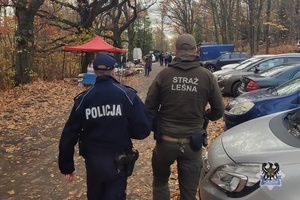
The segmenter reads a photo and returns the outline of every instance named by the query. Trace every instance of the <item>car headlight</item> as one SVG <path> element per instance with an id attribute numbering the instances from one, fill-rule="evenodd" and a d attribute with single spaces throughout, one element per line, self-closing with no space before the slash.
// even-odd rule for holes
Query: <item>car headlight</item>
<path id="1" fill-rule="evenodd" d="M 246 102 L 242 102 L 237 104 L 231 108 L 228 112 L 229 114 L 234 115 L 240 115 L 244 114 L 254 107 L 255 104 L 253 102 L 249 101 L 244 101 Z"/>
<path id="2" fill-rule="evenodd" d="M 211 168 L 211 166 L 208 160 L 208 151 L 206 151 L 204 152 L 203 163 L 203 169 L 205 173 L 209 173 L 208 172 Z"/>
<path id="3" fill-rule="evenodd" d="M 250 193 L 259 187 L 259 184 L 260 180 L 256 175 L 260 172 L 261 166 L 262 165 L 256 164 L 243 163 L 241 164 L 233 164 L 225 165 L 218 167 L 210 178 L 210 180 L 224 191 L 226 192 L 228 196 L 244 196 Z"/>

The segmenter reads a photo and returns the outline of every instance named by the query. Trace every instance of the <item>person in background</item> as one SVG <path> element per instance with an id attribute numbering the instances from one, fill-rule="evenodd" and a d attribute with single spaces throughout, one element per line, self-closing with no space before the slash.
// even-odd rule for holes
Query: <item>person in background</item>
<path id="1" fill-rule="evenodd" d="M 126 63 L 127 61 L 126 54 L 123 54 L 121 57 L 121 66 L 124 68 L 126 68 Z"/>
<path id="2" fill-rule="evenodd" d="M 87 73 L 93 73 L 94 71 L 93 67 L 93 63 L 94 59 L 88 64 L 87 69 Z"/>
<path id="3" fill-rule="evenodd" d="M 170 167 L 176 160 L 177 164 L 180 195 L 180 200 L 195 200 L 198 186 L 202 162 L 202 146 L 204 143 L 206 135 L 205 125 L 206 118 L 213 121 L 220 119 L 223 115 L 224 109 L 223 99 L 217 82 L 213 74 L 202 66 L 198 56 L 195 38 L 189 34 L 182 34 L 176 39 L 175 54 L 176 56 L 168 68 L 163 69 L 154 79 L 148 90 L 145 104 L 153 120 L 152 128 L 156 142 L 152 156 L 153 184 L 153 200 L 170 200 L 170 193 L 168 183 L 171 171 Z M 206 109 L 208 105 L 211 109 Z"/>
<path id="4" fill-rule="evenodd" d="M 170 63 L 172 62 L 172 56 L 171 52 L 168 56 L 168 66 L 169 64 Z"/>
<path id="5" fill-rule="evenodd" d="M 58 159 L 59 169 L 69 182 L 75 182 L 76 176 L 74 161 L 74 147 L 78 142 L 80 154 L 85 160 L 87 180 L 87 196 L 89 200 L 125 200 L 126 196 L 127 176 L 131 174 L 138 152 L 132 150 L 133 146 L 131 139 L 144 139 L 149 136 L 151 129 L 151 122 L 146 107 L 137 95 L 135 90 L 127 86 L 122 85 L 112 76 L 114 71 L 116 61 L 114 57 L 106 53 L 101 53 L 95 59 L 93 63 L 95 73 L 97 77 L 94 86 L 74 98 L 74 106 L 66 123 L 62 132 L 59 144 L 59 154 Z"/>
<path id="6" fill-rule="evenodd" d="M 159 55 L 160 66 L 163 66 L 164 56 L 165 55 L 161 52 Z"/>
<path id="7" fill-rule="evenodd" d="M 169 54 L 166 52 L 164 55 L 164 65 L 167 66 L 168 66 Z"/>
<path id="8" fill-rule="evenodd" d="M 145 60 L 145 76 L 149 76 L 152 66 L 152 56 L 148 54 L 147 53 Z"/>

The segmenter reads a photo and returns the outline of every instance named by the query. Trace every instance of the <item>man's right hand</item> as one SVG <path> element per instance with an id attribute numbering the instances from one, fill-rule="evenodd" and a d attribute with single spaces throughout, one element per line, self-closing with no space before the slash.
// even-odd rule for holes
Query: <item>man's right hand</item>
<path id="1" fill-rule="evenodd" d="M 65 179 L 70 183 L 74 184 L 77 176 L 75 171 L 74 171 L 70 174 L 65 174 Z"/>

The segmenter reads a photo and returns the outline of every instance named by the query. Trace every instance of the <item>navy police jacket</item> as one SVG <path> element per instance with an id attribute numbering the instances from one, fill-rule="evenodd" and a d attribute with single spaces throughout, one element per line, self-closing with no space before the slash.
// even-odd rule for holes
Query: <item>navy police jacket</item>
<path id="1" fill-rule="evenodd" d="M 131 139 L 143 139 L 150 135 L 151 127 L 151 121 L 146 108 L 141 100 L 137 95 L 135 90 L 121 84 L 111 76 L 102 76 L 97 77 L 95 85 L 88 90 L 78 95 L 74 100 L 74 104 L 68 120 L 64 128 L 60 139 L 59 148 L 59 169 L 63 174 L 67 174 L 71 173 L 75 170 L 73 157 L 74 155 L 74 147 L 79 140 L 79 146 L 83 157 L 88 154 L 102 154 L 109 153 L 113 154 L 119 151 L 128 150 L 132 148 L 132 143 Z"/>

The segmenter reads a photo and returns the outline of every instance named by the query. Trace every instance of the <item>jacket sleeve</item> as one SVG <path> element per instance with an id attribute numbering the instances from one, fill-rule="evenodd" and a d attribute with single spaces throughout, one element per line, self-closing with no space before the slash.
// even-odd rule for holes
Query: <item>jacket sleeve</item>
<path id="1" fill-rule="evenodd" d="M 144 104 L 138 96 L 136 94 L 136 96 L 133 100 L 132 108 L 130 113 L 129 120 L 129 130 L 130 138 L 135 139 L 144 139 L 150 135 L 151 129 L 151 122 L 150 117 L 146 108 Z"/>
<path id="2" fill-rule="evenodd" d="M 59 144 L 59 154 L 58 158 L 59 170 L 60 170 L 62 174 L 68 174 L 72 173 L 75 169 L 74 164 L 74 157 L 73 159 L 74 153 L 74 147 L 78 141 L 80 135 L 81 129 L 81 121 L 77 115 L 76 111 L 75 110 L 75 104 L 66 123 L 62 133 L 61 136 Z"/>
<path id="3" fill-rule="evenodd" d="M 206 114 L 210 121 L 215 121 L 219 119 L 223 116 L 225 107 L 223 101 L 223 99 L 219 86 L 213 74 L 211 78 L 212 81 L 209 100 L 210 108 L 207 112 Z"/>

